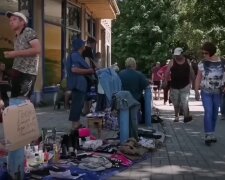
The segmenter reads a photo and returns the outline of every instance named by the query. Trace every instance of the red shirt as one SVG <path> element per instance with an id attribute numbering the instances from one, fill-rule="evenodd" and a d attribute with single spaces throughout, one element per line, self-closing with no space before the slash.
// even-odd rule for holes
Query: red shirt
<path id="1" fill-rule="evenodd" d="M 161 77 L 156 73 L 162 68 L 160 67 L 153 67 L 152 71 L 153 77 L 153 81 L 161 81 Z"/>

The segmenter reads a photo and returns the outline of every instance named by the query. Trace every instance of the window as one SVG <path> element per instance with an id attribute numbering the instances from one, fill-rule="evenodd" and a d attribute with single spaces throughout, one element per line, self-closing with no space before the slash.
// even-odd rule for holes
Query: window
<path id="1" fill-rule="evenodd" d="M 61 25 L 62 23 L 62 4 L 61 0 L 45 0 L 44 3 L 45 3 L 44 6 L 44 14 L 45 14 L 44 18 L 46 22 L 55 23 L 53 24 Z"/>
<path id="2" fill-rule="evenodd" d="M 62 27 L 51 24 L 45 23 L 45 74 L 44 85 L 49 86 L 58 84 L 61 80 L 61 28 Z"/>
<path id="3" fill-rule="evenodd" d="M 51 86 L 60 83 L 61 79 L 62 65 L 61 67 L 62 61 L 62 48 L 61 50 L 62 42 L 62 25 L 61 27 L 62 21 L 62 1 L 60 0 L 45 0 L 44 12 L 45 12 L 44 16 L 45 22 L 44 28 L 45 34 L 44 32 L 45 44 L 45 70 L 44 85 L 47 86 Z"/>
<path id="4" fill-rule="evenodd" d="M 86 17 L 87 15 L 86 24 L 87 28 L 88 36 L 93 37 L 95 38 L 96 36 L 96 23 L 94 19 L 89 15 L 87 13 Z"/>
<path id="5" fill-rule="evenodd" d="M 68 3 L 67 6 L 67 17 L 66 15 L 67 20 L 66 22 L 66 26 L 75 30 L 80 31 L 81 27 L 81 9 L 78 7 L 71 5 L 73 4 Z"/>

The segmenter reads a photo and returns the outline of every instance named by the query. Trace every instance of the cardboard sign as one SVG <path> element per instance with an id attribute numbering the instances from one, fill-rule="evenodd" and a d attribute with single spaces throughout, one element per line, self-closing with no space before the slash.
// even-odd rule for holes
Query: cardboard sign
<path id="1" fill-rule="evenodd" d="M 35 110 L 33 104 L 29 102 L 16 106 L 10 106 L 6 108 L 3 112 L 3 122 L 4 134 L 7 146 L 7 148 L 11 151 L 17 150 L 19 148 L 23 147 L 28 144 L 32 142 L 31 141 L 35 140 L 39 137 L 40 133 Z"/>

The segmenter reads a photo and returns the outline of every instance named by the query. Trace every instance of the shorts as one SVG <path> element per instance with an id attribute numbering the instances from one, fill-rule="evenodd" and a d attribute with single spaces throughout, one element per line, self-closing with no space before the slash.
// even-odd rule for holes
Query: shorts
<path id="1" fill-rule="evenodd" d="M 189 85 L 187 85 L 187 86 L 181 89 L 175 89 L 171 88 L 170 93 L 170 98 L 172 102 L 175 107 L 179 107 L 181 104 L 184 105 L 188 106 L 189 97 L 190 93 L 191 86 Z"/>
<path id="2" fill-rule="evenodd" d="M 78 90 L 74 89 L 72 92 L 72 100 L 70 112 L 69 116 L 69 120 L 72 121 L 78 122 L 80 120 L 80 116 L 82 112 L 82 110 L 84 103 L 86 95 L 86 92 L 82 92 Z"/>
<path id="3" fill-rule="evenodd" d="M 13 70 L 12 83 L 11 96 L 12 98 L 17 97 L 23 96 L 28 98 L 32 95 L 34 87 L 36 80 L 36 75 L 33 75 L 20 72 L 16 70 Z"/>
<path id="4" fill-rule="evenodd" d="M 153 87 L 153 89 L 154 91 L 159 90 L 160 90 L 160 88 L 161 82 L 159 81 L 153 81 L 153 85 L 157 87 Z"/>

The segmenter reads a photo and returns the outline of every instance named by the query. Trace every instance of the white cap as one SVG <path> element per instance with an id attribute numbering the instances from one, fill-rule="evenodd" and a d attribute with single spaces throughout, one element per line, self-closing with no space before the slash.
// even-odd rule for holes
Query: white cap
<path id="1" fill-rule="evenodd" d="M 6 12 L 6 16 L 9 18 L 12 16 L 16 16 L 22 18 L 26 24 L 28 23 L 28 19 L 27 18 L 23 13 L 19 12 L 8 12 L 10 11 Z"/>
<path id="2" fill-rule="evenodd" d="M 183 51 L 183 49 L 179 47 L 178 47 L 176 48 L 175 49 L 173 55 L 181 55 Z"/>

